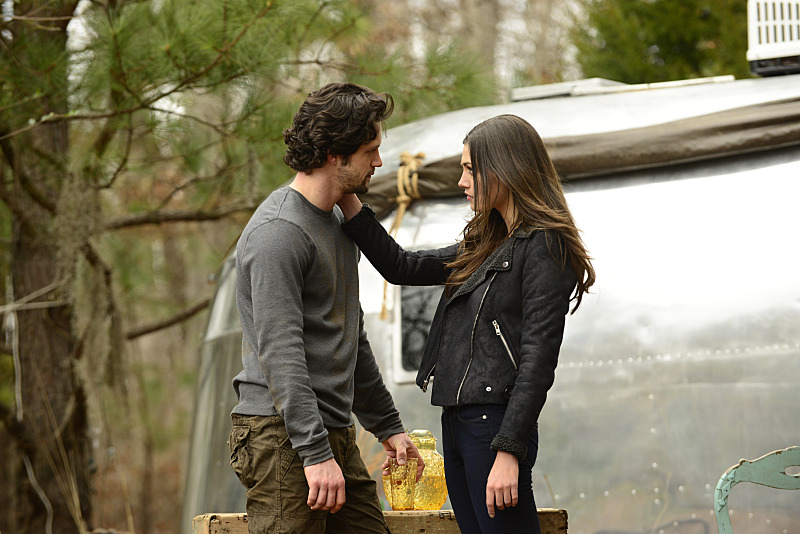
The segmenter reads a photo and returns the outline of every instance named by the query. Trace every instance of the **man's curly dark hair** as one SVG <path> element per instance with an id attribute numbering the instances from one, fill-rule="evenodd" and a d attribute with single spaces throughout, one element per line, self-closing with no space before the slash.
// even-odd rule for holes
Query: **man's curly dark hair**
<path id="1" fill-rule="evenodd" d="M 390 94 L 386 93 L 377 94 L 369 88 L 350 83 L 330 83 L 310 94 L 294 116 L 292 126 L 283 132 L 287 150 L 283 161 L 297 172 L 309 172 L 324 165 L 328 154 L 344 157 L 347 164 L 350 155 L 356 152 L 360 146 L 375 139 L 378 134 L 378 124 L 382 124 L 393 113 L 394 103 Z"/>

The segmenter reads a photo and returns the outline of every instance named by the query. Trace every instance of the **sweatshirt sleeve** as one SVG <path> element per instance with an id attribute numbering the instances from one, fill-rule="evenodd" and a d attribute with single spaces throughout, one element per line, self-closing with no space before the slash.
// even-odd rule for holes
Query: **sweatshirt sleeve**
<path id="1" fill-rule="evenodd" d="M 406 251 L 391 237 L 377 220 L 372 209 L 364 205 L 361 211 L 350 220 L 342 224 L 343 231 L 353 240 L 377 271 L 389 282 L 396 285 L 440 285 L 446 281 L 448 274 L 446 263 L 453 260 L 457 254 L 459 245 L 455 244 L 444 248 L 418 251 Z"/>
<path id="2" fill-rule="evenodd" d="M 379 441 L 383 442 L 391 436 L 404 431 L 400 417 L 389 392 L 384 383 L 378 366 L 364 330 L 363 311 L 360 310 L 360 329 L 357 358 L 354 377 L 355 390 L 354 394 L 353 411 L 364 428 L 374 434 Z"/>
<path id="3" fill-rule="evenodd" d="M 277 411 L 284 421 L 292 446 L 302 458 L 305 466 L 315 464 L 333 457 L 311 383 L 307 366 L 303 338 L 303 308 L 302 293 L 305 282 L 304 276 L 313 260 L 315 252 L 313 245 L 302 230 L 288 222 L 275 220 L 264 224 L 249 235 L 242 257 L 242 272 L 248 278 L 256 340 L 256 352 L 259 365 L 265 377 Z"/>

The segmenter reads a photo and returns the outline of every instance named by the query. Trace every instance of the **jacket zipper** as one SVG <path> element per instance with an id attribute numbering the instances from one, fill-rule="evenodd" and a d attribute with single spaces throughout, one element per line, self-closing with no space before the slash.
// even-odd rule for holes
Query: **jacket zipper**
<path id="1" fill-rule="evenodd" d="M 513 366 L 515 370 L 518 370 L 518 367 L 509 346 L 502 333 L 498 322 L 495 318 L 492 323 L 495 329 L 496 335 L 499 336 L 506 350 L 507 354 L 510 359 Z"/>
<path id="2" fill-rule="evenodd" d="M 426 377 L 423 383 L 422 390 L 422 392 L 427 392 L 428 385 L 431 377 L 434 371 L 436 366 L 434 365 Z"/>
<path id="3" fill-rule="evenodd" d="M 459 403 L 461 391 L 469 371 L 473 357 L 473 347 L 475 330 L 483 303 L 494 279 L 496 278 L 497 272 L 495 272 L 489 282 L 479 304 L 479 307 L 476 313 L 472 329 L 470 343 L 470 358 L 465 372 L 457 392 L 456 403 L 457 405 Z"/>

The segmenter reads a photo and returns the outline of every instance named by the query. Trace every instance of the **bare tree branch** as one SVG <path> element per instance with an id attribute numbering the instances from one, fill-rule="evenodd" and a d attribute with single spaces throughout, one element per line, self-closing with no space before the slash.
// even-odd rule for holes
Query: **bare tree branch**
<path id="1" fill-rule="evenodd" d="M 190 150 L 184 152 L 167 155 L 159 155 L 157 156 L 149 155 L 137 158 L 132 158 L 133 162 L 148 166 L 154 165 L 158 163 L 179 160 L 201 154 L 205 151 L 225 141 L 225 138 L 217 138 L 209 142 L 198 146 Z"/>
<path id="2" fill-rule="evenodd" d="M 23 190 L 28 193 L 29 197 L 53 216 L 56 212 L 56 203 L 48 198 L 48 195 L 53 196 L 55 192 L 48 190 L 46 182 L 37 179 L 38 185 L 46 189 L 44 192 L 31 180 L 29 175 L 25 172 L 19 171 L 17 175 Z M 40 161 L 46 162 L 56 167 L 62 167 L 59 171 L 63 171 L 63 166 L 47 151 L 38 149 L 34 146 L 29 148 L 36 154 Z"/>
<path id="3" fill-rule="evenodd" d="M 104 283 L 108 292 L 109 299 L 107 312 L 109 316 L 113 317 L 117 314 L 117 309 L 113 294 L 113 272 L 111 268 L 103 259 L 91 244 L 87 242 L 83 248 L 84 256 L 88 262 L 102 273 Z"/>
<path id="4" fill-rule="evenodd" d="M 71 20 L 74 16 L 45 16 L 41 17 L 29 16 L 16 16 L 12 15 L 12 16 L 6 18 L 10 21 L 14 20 L 23 21 L 44 22 L 63 21 L 67 21 Z"/>
<path id="5" fill-rule="evenodd" d="M 147 107 L 152 111 L 178 117 L 178 118 L 191 120 L 208 127 L 215 131 L 223 137 L 231 136 L 231 133 L 227 131 L 222 127 L 226 124 L 217 124 L 200 118 L 194 115 L 188 113 L 184 113 L 168 109 L 159 108 L 151 105 Z"/>
<path id="6" fill-rule="evenodd" d="M 211 182 L 219 180 L 224 174 L 231 174 L 231 171 L 237 171 L 245 166 L 242 164 L 235 164 L 231 163 L 226 166 L 222 166 L 213 174 L 206 176 L 195 176 L 175 186 L 172 191 L 165 195 L 161 202 L 157 207 L 155 211 L 158 212 L 165 208 L 178 193 L 195 185 L 206 182 Z"/>
<path id="7" fill-rule="evenodd" d="M 171 317 L 132 329 L 126 333 L 126 338 L 129 340 L 173 326 L 190 318 L 199 312 L 207 308 L 210 303 L 210 298 L 206 298 L 179 312 Z"/>
<path id="8" fill-rule="evenodd" d="M 30 226 L 31 220 L 29 214 L 22 208 L 18 194 L 12 189 L 10 191 L 5 182 L 0 175 L 0 200 L 2 200 L 20 222 L 24 225 Z M 19 172 L 14 150 L 9 141 L 0 137 L 0 148 L 13 175 L 17 176 Z"/>
<path id="9" fill-rule="evenodd" d="M 13 108 L 29 102 L 33 100 L 40 99 L 44 98 L 44 93 L 36 92 L 35 94 L 27 96 L 17 101 L 11 103 L 7 105 L 0 107 L 0 112 L 4 112 Z M 10 52 L 7 48 L 6 51 Z"/>
<path id="10" fill-rule="evenodd" d="M 124 153 L 122 160 L 117 167 L 110 178 L 106 183 L 100 185 L 100 188 L 110 188 L 127 166 L 132 147 L 133 133 L 132 115 L 128 115 L 128 126 L 126 129 L 127 134 L 126 137 L 126 143 Z"/>
<path id="11" fill-rule="evenodd" d="M 68 304 L 68 301 L 62 300 L 55 301 L 37 302 L 27 304 L 20 304 L 14 303 L 6 305 L 0 306 L 0 312 L 5 313 L 8 311 L 20 311 L 51 308 L 64 306 Z"/>
<path id="12" fill-rule="evenodd" d="M 122 216 L 112 220 L 105 226 L 108 231 L 147 225 L 158 225 L 166 223 L 185 222 L 194 222 L 218 220 L 236 213 L 251 212 L 257 208 L 257 204 L 242 202 L 212 210 L 186 210 L 167 212 L 146 212 Z"/>

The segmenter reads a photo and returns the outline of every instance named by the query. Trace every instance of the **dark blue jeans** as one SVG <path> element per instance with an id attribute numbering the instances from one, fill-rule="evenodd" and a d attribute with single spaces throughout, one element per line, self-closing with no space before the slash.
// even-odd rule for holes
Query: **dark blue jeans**
<path id="1" fill-rule="evenodd" d="M 496 509 L 496 515 L 492 519 L 488 514 L 486 503 L 486 484 L 497 453 L 489 447 L 492 441 L 499 431 L 506 407 L 501 405 L 471 405 L 444 409 L 442 416 L 442 442 L 447 488 L 456 519 L 462 534 L 520 533 L 539 534 L 540 530 L 537 511 L 531 484 L 531 473 L 538 451 L 538 431 L 535 431 L 528 444 L 528 451 L 525 459 L 519 462 L 519 501 L 517 505 L 503 510 Z"/>

